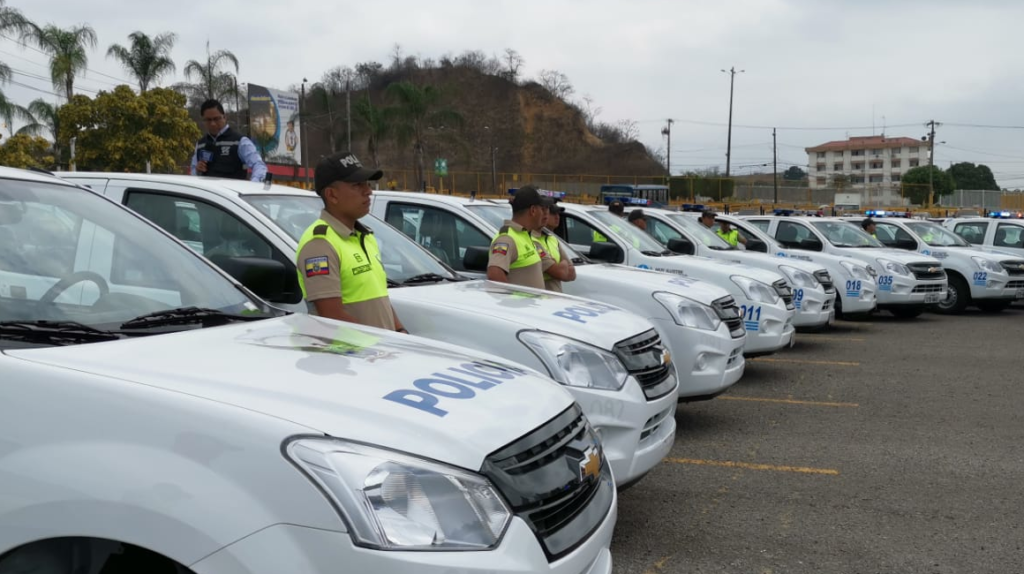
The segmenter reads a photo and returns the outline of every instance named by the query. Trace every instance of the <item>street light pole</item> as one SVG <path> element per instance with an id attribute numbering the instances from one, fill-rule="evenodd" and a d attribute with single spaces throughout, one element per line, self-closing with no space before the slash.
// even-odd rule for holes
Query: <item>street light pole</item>
<path id="1" fill-rule="evenodd" d="M 745 70 L 736 71 L 734 66 L 729 71 L 722 69 L 721 72 L 730 74 L 730 86 L 729 111 L 727 145 L 727 162 L 725 175 L 728 179 L 730 175 L 731 159 L 731 136 L 732 124 L 733 106 L 734 80 L 736 73 L 745 73 Z"/>
<path id="2" fill-rule="evenodd" d="M 305 123 L 305 110 L 306 106 L 305 97 L 305 86 L 308 81 L 304 76 L 302 81 L 300 103 L 300 127 L 302 139 L 302 158 L 304 163 L 305 179 L 307 190 L 310 184 L 309 169 L 309 153 L 307 145 L 307 127 Z"/>

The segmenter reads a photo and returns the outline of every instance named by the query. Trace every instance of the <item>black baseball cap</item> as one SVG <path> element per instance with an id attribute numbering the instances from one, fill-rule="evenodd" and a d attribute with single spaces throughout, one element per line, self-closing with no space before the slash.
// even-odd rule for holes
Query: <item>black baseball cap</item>
<path id="1" fill-rule="evenodd" d="M 380 170 L 376 170 L 364 167 L 355 155 L 347 150 L 323 158 L 316 164 L 314 179 L 315 189 L 318 194 L 322 194 L 323 190 L 330 185 L 339 181 L 350 183 L 360 183 L 372 180 L 380 180 L 384 173 Z"/>
<path id="2" fill-rule="evenodd" d="M 529 185 L 525 185 L 517 190 L 510 202 L 514 213 L 520 212 L 528 209 L 534 206 L 538 206 L 547 207 L 543 197 L 540 194 L 536 187 Z"/>
<path id="3" fill-rule="evenodd" d="M 713 220 L 717 219 L 716 218 L 716 213 L 710 210 L 706 210 L 702 212 L 701 217 L 709 217 Z"/>
<path id="4" fill-rule="evenodd" d="M 544 204 L 547 208 L 550 214 L 555 214 L 559 215 L 565 212 L 565 208 L 559 205 L 558 204 L 556 199 L 548 197 L 544 199 Z"/>
<path id="5" fill-rule="evenodd" d="M 613 213 L 619 214 L 621 215 L 624 211 L 624 206 L 622 202 L 618 200 L 613 200 L 609 205 L 609 211 Z"/>
<path id="6" fill-rule="evenodd" d="M 627 218 L 628 221 L 631 222 L 638 220 L 644 220 L 646 219 L 645 215 L 641 209 L 633 209 L 629 214 Z"/>

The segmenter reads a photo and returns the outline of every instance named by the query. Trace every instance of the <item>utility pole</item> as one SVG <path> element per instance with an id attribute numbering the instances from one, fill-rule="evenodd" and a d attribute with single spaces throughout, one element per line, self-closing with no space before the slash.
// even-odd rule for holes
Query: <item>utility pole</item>
<path id="1" fill-rule="evenodd" d="M 727 71 L 723 69 L 722 72 L 730 74 L 730 86 L 729 111 L 727 145 L 727 161 L 725 177 L 727 178 L 730 176 L 731 156 L 731 137 L 732 123 L 733 107 L 734 79 L 736 74 L 745 72 L 745 70 L 736 71 L 734 66 Z"/>
<path id="2" fill-rule="evenodd" d="M 933 181 L 934 161 L 935 127 L 942 124 L 934 121 L 935 120 L 931 120 L 924 125 L 931 127 L 927 138 L 929 145 L 929 198 L 928 207 L 932 207 L 934 204 L 934 185 Z"/>
<path id="3" fill-rule="evenodd" d="M 310 182 L 309 169 L 309 154 L 307 144 L 307 127 L 305 124 L 305 110 L 306 106 L 305 97 L 305 84 L 309 81 L 304 77 L 302 81 L 300 103 L 300 126 L 302 141 L 302 158 L 304 163 L 305 179 L 305 183 L 308 190 Z"/>
<path id="4" fill-rule="evenodd" d="M 776 134 L 776 130 L 777 129 L 773 128 L 773 173 L 774 195 L 774 204 L 778 204 L 778 190 L 777 167 L 777 151 Z"/>
<path id="5" fill-rule="evenodd" d="M 346 81 L 346 112 L 347 134 L 347 148 L 350 152 L 352 149 L 352 143 L 351 139 L 352 131 L 351 108 L 350 94 L 351 92 L 351 80 L 349 77 Z"/>
<path id="6" fill-rule="evenodd" d="M 669 180 L 671 177 L 671 127 L 675 120 L 668 118 L 666 127 L 662 129 L 661 133 L 667 137 L 666 166 Z"/>

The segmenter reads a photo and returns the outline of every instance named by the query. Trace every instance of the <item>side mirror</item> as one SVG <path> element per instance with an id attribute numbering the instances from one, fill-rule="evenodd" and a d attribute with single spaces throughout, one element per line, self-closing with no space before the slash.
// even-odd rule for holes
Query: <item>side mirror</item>
<path id="1" fill-rule="evenodd" d="M 746 244 L 746 248 L 748 251 L 752 251 L 764 253 L 768 253 L 768 248 L 765 243 L 757 239 L 749 238 Z"/>
<path id="2" fill-rule="evenodd" d="M 816 238 L 811 237 L 803 240 L 799 242 L 799 249 L 805 250 L 816 251 L 822 251 L 823 247 L 821 241 Z"/>
<path id="3" fill-rule="evenodd" d="M 589 254 L 589 258 L 596 260 L 614 264 L 623 263 L 625 260 L 625 254 L 621 247 L 613 243 L 607 242 L 597 242 L 592 244 Z"/>
<path id="4" fill-rule="evenodd" d="M 489 247 L 472 246 L 467 248 L 463 258 L 463 266 L 466 271 L 487 272 L 487 266 L 489 258 Z"/>
<path id="5" fill-rule="evenodd" d="M 209 260 L 233 277 L 261 298 L 269 302 L 280 302 L 288 287 L 290 276 L 288 268 L 282 263 L 271 259 L 252 257 L 235 257 L 215 255 Z"/>
<path id="6" fill-rule="evenodd" d="M 912 239 L 899 239 L 895 241 L 893 246 L 898 249 L 916 251 L 918 247 L 917 242 Z"/>
<path id="7" fill-rule="evenodd" d="M 674 253 L 686 255 L 695 255 L 695 246 L 689 239 L 683 238 L 677 238 L 675 239 L 670 239 L 667 244 L 668 249 Z"/>

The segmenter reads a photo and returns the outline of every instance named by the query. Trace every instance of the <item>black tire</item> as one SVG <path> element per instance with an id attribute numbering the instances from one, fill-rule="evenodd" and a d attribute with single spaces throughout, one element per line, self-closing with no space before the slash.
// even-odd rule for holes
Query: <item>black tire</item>
<path id="1" fill-rule="evenodd" d="M 842 301 L 842 296 L 837 293 L 834 305 L 836 319 L 840 319 L 843 318 Z"/>
<path id="2" fill-rule="evenodd" d="M 898 306 L 887 309 L 896 317 L 902 319 L 912 319 L 917 317 L 924 313 L 926 307 L 922 306 Z"/>
<path id="3" fill-rule="evenodd" d="M 950 273 L 948 276 L 948 281 L 947 298 L 935 305 L 934 310 L 937 313 L 951 315 L 961 314 L 972 302 L 969 285 L 962 277 L 956 274 Z"/>
<path id="4" fill-rule="evenodd" d="M 978 301 L 974 304 L 982 311 L 988 313 L 996 313 L 1004 311 L 1012 305 L 1012 301 L 1008 300 L 997 300 L 993 301 Z"/>

